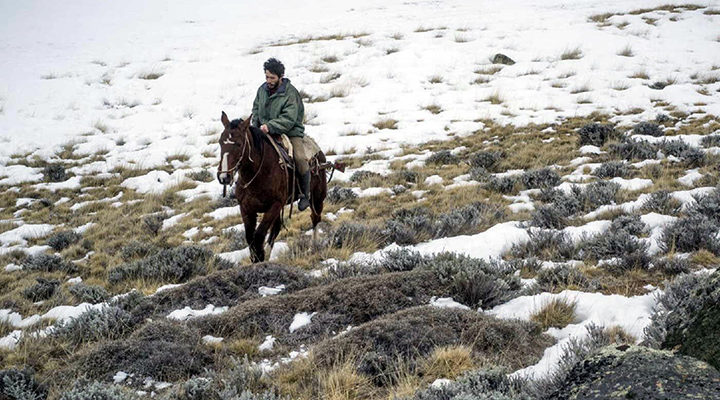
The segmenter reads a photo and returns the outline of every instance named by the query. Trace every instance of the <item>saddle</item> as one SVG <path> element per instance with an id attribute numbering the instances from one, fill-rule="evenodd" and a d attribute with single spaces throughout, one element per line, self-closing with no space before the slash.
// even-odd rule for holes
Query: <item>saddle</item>
<path id="1" fill-rule="evenodd" d="M 292 156 L 293 152 L 292 144 L 288 137 L 284 134 L 279 135 L 268 135 L 268 140 L 275 150 L 279 157 L 279 161 L 283 169 L 287 167 L 294 169 L 294 161 Z"/>

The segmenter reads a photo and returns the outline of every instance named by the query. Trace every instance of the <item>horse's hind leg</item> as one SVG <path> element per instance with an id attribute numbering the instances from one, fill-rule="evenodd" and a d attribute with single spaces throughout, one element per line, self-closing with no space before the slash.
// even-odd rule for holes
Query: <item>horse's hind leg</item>
<path id="1" fill-rule="evenodd" d="M 253 245 L 258 255 L 260 261 L 265 261 L 265 254 L 264 243 L 269 229 L 274 222 L 279 218 L 283 205 L 282 203 L 276 203 L 266 212 L 264 214 L 261 222 L 256 229 L 253 241 Z"/>
<path id="2" fill-rule="evenodd" d="M 327 189 L 325 179 L 325 174 L 322 173 L 314 177 L 313 188 L 311 197 L 312 207 L 311 218 L 313 230 L 313 240 L 317 241 L 317 226 L 321 221 L 324 204 L 324 200 L 327 194 Z"/>

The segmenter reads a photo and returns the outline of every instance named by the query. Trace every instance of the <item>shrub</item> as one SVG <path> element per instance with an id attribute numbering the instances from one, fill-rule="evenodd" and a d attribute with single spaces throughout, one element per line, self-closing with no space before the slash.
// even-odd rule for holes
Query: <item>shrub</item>
<path id="1" fill-rule="evenodd" d="M 707 147 L 716 147 L 720 146 L 720 135 L 716 134 L 712 134 L 714 135 L 710 135 L 704 136 L 701 140 L 701 142 L 702 146 Z"/>
<path id="2" fill-rule="evenodd" d="M 593 145 L 601 148 L 609 138 L 614 135 L 614 127 L 609 124 L 590 123 L 585 125 L 578 130 L 578 133 L 580 137 L 579 143 L 581 146 L 586 145 Z"/>
<path id="3" fill-rule="evenodd" d="M 22 262 L 24 269 L 31 271 L 48 272 L 57 272 L 57 271 L 69 273 L 77 272 L 77 267 L 73 264 L 64 260 L 60 257 L 55 255 L 50 255 L 42 253 L 39 253 L 29 256 Z"/>
<path id="4" fill-rule="evenodd" d="M 187 175 L 187 177 L 193 180 L 197 181 L 206 182 L 210 182 L 214 180 L 215 176 L 209 171 L 205 169 L 200 169 L 202 170 L 192 172 Z"/>
<path id="5" fill-rule="evenodd" d="M 502 153 L 494 151 L 481 151 L 471 155 L 468 161 L 471 167 L 476 168 L 482 168 L 490 171 L 494 170 L 498 163 L 502 158 Z"/>
<path id="6" fill-rule="evenodd" d="M 552 205 L 542 205 L 533 212 L 530 224 L 536 227 L 550 229 L 562 229 L 567 226 L 568 220 L 566 213 L 560 209 Z"/>
<path id="7" fill-rule="evenodd" d="M 673 257 L 665 257 L 657 259 L 653 264 L 653 267 L 658 270 L 667 275 L 676 275 L 690 272 L 690 263 L 687 258 Z"/>
<path id="8" fill-rule="evenodd" d="M 381 177 L 383 176 L 378 173 L 369 171 L 355 171 L 351 176 L 349 180 L 352 182 L 357 183 L 363 182 L 363 181 L 375 178 L 383 178 Z"/>
<path id="9" fill-rule="evenodd" d="M 44 167 L 43 171 L 44 179 L 45 181 L 54 182 L 58 182 L 65 181 L 67 178 L 66 172 L 64 166 L 61 164 L 49 164 Z"/>
<path id="10" fill-rule="evenodd" d="M 81 238 L 81 236 L 73 231 L 62 231 L 64 232 L 59 232 L 53 235 L 47 240 L 47 244 L 52 248 L 57 251 L 61 251 L 73 244 L 78 242 Z"/>
<path id="11" fill-rule="evenodd" d="M 618 184 L 608 181 L 599 181 L 588 185 L 582 193 L 585 201 L 585 210 L 594 209 L 599 206 L 614 202 L 617 194 L 620 188 Z"/>
<path id="12" fill-rule="evenodd" d="M 397 179 L 403 182 L 412 183 L 417 183 L 419 178 L 419 174 L 417 172 L 405 169 L 393 173 L 390 177 L 392 179 Z"/>
<path id="13" fill-rule="evenodd" d="M 646 227 L 642 221 L 640 215 L 635 214 L 633 215 L 622 215 L 614 219 L 611 223 L 610 230 L 613 231 L 625 230 L 632 235 L 638 236 L 644 232 Z"/>
<path id="14" fill-rule="evenodd" d="M 650 122 L 640 122 L 633 127 L 633 134 L 638 135 L 647 135 L 655 137 L 659 137 L 664 136 L 664 134 L 661 126 L 656 123 Z"/>
<path id="15" fill-rule="evenodd" d="M 108 292 L 101 286 L 93 285 L 87 285 L 83 283 L 79 283 L 69 287 L 70 292 L 77 300 L 81 302 L 85 302 L 94 304 L 102 302 L 107 300 L 110 296 Z"/>
<path id="16" fill-rule="evenodd" d="M 700 214 L 712 219 L 715 223 L 720 223 L 720 189 L 718 188 L 703 196 L 695 196 L 696 203 L 688 210 L 689 214 Z"/>
<path id="17" fill-rule="evenodd" d="M 336 248 L 349 247 L 354 248 L 367 243 L 372 243 L 381 244 L 385 242 L 385 237 L 379 228 L 371 226 L 349 222 L 342 222 L 330 235 L 330 245 Z"/>
<path id="18" fill-rule="evenodd" d="M 122 387 L 110 384 L 107 384 L 95 381 L 91 382 L 84 382 L 80 382 L 75 384 L 71 390 L 62 394 L 59 400 L 131 400 L 140 398 L 132 391 L 123 389 Z"/>
<path id="19" fill-rule="evenodd" d="M 707 250 L 717 255 L 720 255 L 720 246 L 715 238 L 718 232 L 719 228 L 716 222 L 711 220 L 703 214 L 698 213 L 685 217 L 680 218 L 672 223 L 668 224 L 663 230 L 660 241 L 661 249 L 665 251 L 691 252 L 703 249 Z"/>
<path id="20" fill-rule="evenodd" d="M 619 273 L 638 268 L 645 268 L 649 265 L 650 259 L 647 253 L 648 244 L 640 240 L 623 229 L 618 230 L 609 230 L 601 234 L 595 236 L 580 244 L 581 253 L 590 258 L 597 260 L 612 258 L 618 258 L 619 262 L 604 265 L 610 272 Z"/>
<path id="21" fill-rule="evenodd" d="M 523 174 L 521 178 L 524 185 L 527 189 L 540 188 L 548 188 L 556 186 L 560 183 L 560 176 L 553 170 L 549 168 L 541 168 L 543 169 L 538 169 L 527 171 Z"/>
<path id="22" fill-rule="evenodd" d="M 155 214 L 146 215 L 142 220 L 144 229 L 153 235 L 157 235 L 162 227 L 163 222 L 167 217 L 167 213 L 153 213 Z"/>
<path id="23" fill-rule="evenodd" d="M 692 147 L 687 150 L 680 155 L 685 165 L 690 168 L 696 168 L 701 167 L 706 164 L 707 159 L 705 154 L 702 150 Z"/>
<path id="24" fill-rule="evenodd" d="M 663 140 L 659 145 L 660 149 L 668 156 L 682 157 L 682 154 L 687 151 L 692 147 L 682 140 Z"/>
<path id="25" fill-rule="evenodd" d="M 530 400 L 534 398 L 525 392 L 525 383 L 520 379 L 514 379 L 508 376 L 507 371 L 497 367 L 474 370 L 466 373 L 455 381 L 442 386 L 419 390 L 410 400 Z"/>
<path id="26" fill-rule="evenodd" d="M 492 221 L 496 221 L 504 217 L 504 210 L 497 206 L 486 203 L 479 202 L 475 202 L 468 205 L 440 215 L 434 223 L 434 230 L 433 237 L 437 238 L 451 236 L 466 233 L 475 227 Z"/>
<path id="27" fill-rule="evenodd" d="M 651 194 L 647 201 L 642 205 L 641 210 L 644 212 L 654 212 L 667 215 L 675 215 L 681 210 L 682 203 L 670 195 L 672 194 L 666 190 L 660 190 Z"/>
<path id="28" fill-rule="evenodd" d="M 213 210 L 221 208 L 233 207 L 238 206 L 238 204 L 237 200 L 234 195 L 230 195 L 225 197 L 220 197 L 216 199 L 215 200 L 212 204 L 211 206 Z"/>
<path id="29" fill-rule="evenodd" d="M 599 178 L 626 177 L 629 173 L 629 169 L 626 163 L 619 161 L 611 161 L 600 164 L 600 166 L 593 171 L 593 174 Z"/>
<path id="30" fill-rule="evenodd" d="M 122 247 L 120 253 L 123 260 L 128 261 L 139 258 L 143 258 L 148 256 L 159 251 L 159 248 L 147 242 L 131 241 L 130 243 Z"/>
<path id="31" fill-rule="evenodd" d="M 515 188 L 517 182 L 517 178 L 513 176 L 510 176 L 499 178 L 493 176 L 487 181 L 486 186 L 489 190 L 497 192 L 504 194 L 509 194 L 513 192 Z"/>
<path id="32" fill-rule="evenodd" d="M 33 302 L 36 302 L 46 300 L 52 297 L 55 293 L 60 285 L 60 281 L 56 280 L 50 280 L 39 277 L 41 278 L 36 278 L 37 284 L 36 284 L 25 289 L 23 292 L 24 297 Z"/>
<path id="33" fill-rule="evenodd" d="M 610 145 L 610 153 L 615 156 L 629 161 L 632 160 L 643 160 L 656 158 L 657 152 L 657 147 L 653 144 L 644 140 L 639 140 L 641 141 L 624 139 L 622 142 Z"/>
<path id="34" fill-rule="evenodd" d="M 426 258 L 422 256 L 419 252 L 413 251 L 405 248 L 385 252 L 381 262 L 383 267 L 390 272 L 394 272 L 409 271 L 421 266 L 424 265 Z"/>
<path id="35" fill-rule="evenodd" d="M 488 179 L 489 179 L 490 174 L 489 174 L 488 170 L 482 167 L 472 167 L 469 171 L 470 179 L 476 181 L 480 182 L 484 182 Z"/>
<path id="36" fill-rule="evenodd" d="M 434 153 L 427 158 L 426 163 L 431 164 L 439 165 L 458 164 L 460 160 L 457 156 L 453 155 L 450 150 L 441 150 Z"/>
<path id="37" fill-rule="evenodd" d="M 0 370 L 0 394 L 3 399 L 16 400 L 43 400 L 47 398 L 48 393 L 47 388 L 36 381 L 34 375 L 34 371 L 30 369 L 25 369 L 21 370 L 14 368 Z"/>
<path id="38" fill-rule="evenodd" d="M 78 371 L 92 379 L 109 379 L 119 370 L 139 376 L 152 378 L 156 380 L 173 382 L 203 372 L 203 369 L 213 364 L 213 358 L 209 348 L 202 341 L 197 331 L 184 325 L 165 320 L 160 320 L 147 324 L 131 335 L 128 339 L 102 342 L 78 355 L 74 365 Z"/>
<path id="39" fill-rule="evenodd" d="M 536 278 L 538 286 L 544 291 L 554 291 L 559 288 L 575 287 L 583 289 L 588 288 L 590 282 L 587 276 L 580 270 L 578 268 L 568 264 L 563 264 L 550 268 L 544 268 L 539 270 Z"/>
<path id="40" fill-rule="evenodd" d="M 103 340 L 112 340 L 120 338 L 124 336 L 131 331 L 134 326 L 130 313 L 116 306 L 108 306 L 100 309 L 91 308 L 77 317 L 63 323 L 57 323 L 52 334 L 53 336 L 67 341 L 76 347 L 86 343 L 95 342 Z"/>
<path id="41" fill-rule="evenodd" d="M 392 214 L 392 217 L 386 221 L 385 229 L 383 233 L 388 237 L 388 241 L 397 243 L 401 245 L 408 244 L 415 244 L 432 236 L 433 225 L 431 213 L 427 207 L 420 206 L 412 208 L 395 210 Z"/>
<path id="42" fill-rule="evenodd" d="M 515 257 L 522 258 L 539 257 L 545 260 L 566 260 L 572 258 L 574 254 L 574 246 L 566 234 L 560 231 L 541 229 L 528 229 L 529 240 L 522 244 L 512 245 L 511 254 Z"/>
<path id="43" fill-rule="evenodd" d="M 354 201 L 358 196 L 352 189 L 348 188 L 338 187 L 340 186 L 335 186 L 328 191 L 327 199 L 330 203 L 335 204 L 348 203 Z"/>
<path id="44" fill-rule="evenodd" d="M 137 261 L 123 264 L 111 270 L 108 275 L 108 280 L 111 284 L 115 284 L 132 279 L 141 279 L 163 282 L 178 283 L 186 281 L 196 275 L 205 273 L 212 266 L 222 265 L 221 261 L 214 257 L 211 251 L 199 246 L 181 246 L 176 248 L 162 250 L 156 254 Z"/>

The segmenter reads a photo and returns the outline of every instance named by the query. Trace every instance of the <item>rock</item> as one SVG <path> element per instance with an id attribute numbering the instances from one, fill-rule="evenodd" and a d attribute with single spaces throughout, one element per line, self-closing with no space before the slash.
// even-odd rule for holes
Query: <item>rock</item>
<path id="1" fill-rule="evenodd" d="M 512 65 L 516 62 L 509 57 L 503 54 L 499 53 L 498 53 L 493 56 L 492 61 L 493 64 L 497 64 Z"/>
<path id="2" fill-rule="evenodd" d="M 682 398 L 703 399 L 717 398 L 720 388 L 720 372 L 706 363 L 687 356 L 675 355 L 668 351 L 658 350 L 637 346 L 609 346 L 595 353 L 573 367 L 557 391 L 547 398 L 556 400 L 569 399 L 577 400 L 588 399 L 678 399 Z"/>

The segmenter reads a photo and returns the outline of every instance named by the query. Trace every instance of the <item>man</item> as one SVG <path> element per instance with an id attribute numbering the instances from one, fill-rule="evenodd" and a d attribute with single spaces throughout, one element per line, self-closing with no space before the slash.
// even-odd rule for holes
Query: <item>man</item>
<path id="1" fill-rule="evenodd" d="M 253 117 L 252 124 L 267 134 L 276 135 L 284 134 L 288 136 L 292 144 L 295 163 L 300 178 L 299 180 L 301 191 L 298 208 L 301 212 L 310 205 L 309 198 L 309 186 L 310 180 L 309 159 L 311 155 L 307 152 L 303 143 L 304 131 L 303 119 L 304 115 L 304 108 L 302 100 L 297 90 L 284 75 L 285 69 L 283 64 L 275 58 L 270 58 L 264 63 L 265 83 L 260 86 L 253 104 L 252 113 Z"/>

